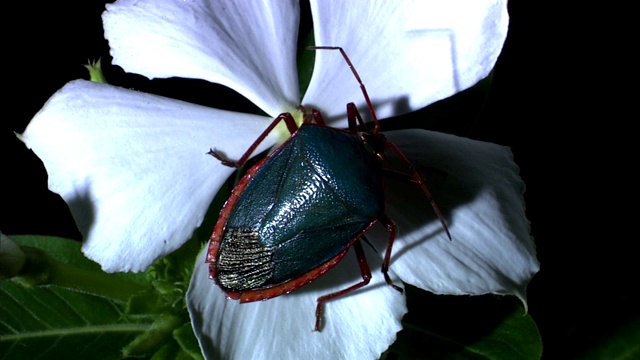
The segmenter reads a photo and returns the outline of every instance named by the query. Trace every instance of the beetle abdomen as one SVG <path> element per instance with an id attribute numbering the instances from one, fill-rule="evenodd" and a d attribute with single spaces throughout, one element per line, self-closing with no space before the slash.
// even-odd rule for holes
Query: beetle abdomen
<path id="1" fill-rule="evenodd" d="M 381 165 L 377 156 L 366 149 L 362 141 L 357 135 L 341 130 L 306 124 L 264 162 L 250 170 L 251 178 L 243 178 L 247 183 L 239 191 L 240 195 L 228 213 L 224 231 L 220 243 L 215 275 L 219 284 L 225 289 L 235 291 L 253 290 L 283 283 L 317 268 L 342 252 L 384 213 L 384 202 Z"/>
<path id="2" fill-rule="evenodd" d="M 371 224 L 372 220 L 356 216 L 350 216 L 348 221 L 340 223 L 328 224 L 322 227 L 313 229 L 306 229 L 273 250 L 273 261 L 276 265 L 272 278 L 267 281 L 274 284 L 285 282 L 297 275 L 305 273 L 323 264 L 339 254 Z"/>
<path id="3" fill-rule="evenodd" d="M 254 230 L 232 228 L 225 231 L 224 239 L 225 245 L 220 249 L 219 258 L 217 264 L 218 273 L 217 278 L 221 286 L 230 290 L 240 291 L 254 288 L 262 286 L 268 279 L 272 277 L 274 270 L 274 264 L 272 260 L 273 249 L 264 246 L 259 240 L 258 232 Z"/>

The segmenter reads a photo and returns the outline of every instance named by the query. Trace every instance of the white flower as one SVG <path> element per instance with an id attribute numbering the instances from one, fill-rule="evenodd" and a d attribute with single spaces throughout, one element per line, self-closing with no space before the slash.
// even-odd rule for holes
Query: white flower
<path id="1" fill-rule="evenodd" d="M 142 271 L 158 258 L 180 247 L 200 224 L 212 198 L 233 170 L 205 153 L 212 147 L 237 160 L 277 114 L 294 110 L 298 104 L 319 109 L 333 126 L 345 126 L 345 103 L 354 102 L 366 114 L 362 93 L 339 53 L 319 50 L 310 86 L 300 102 L 295 56 L 299 14 L 297 1 L 140 1 L 122 0 L 108 7 L 102 18 L 115 62 L 126 70 L 152 78 L 174 76 L 207 80 L 231 87 L 261 108 L 268 117 L 229 112 L 97 83 L 73 81 L 56 93 L 30 123 L 22 138 L 43 161 L 49 174 L 49 188 L 64 197 L 84 237 L 83 252 L 109 271 Z M 513 294 L 524 300 L 526 285 L 538 268 L 521 197 L 524 189 L 508 148 L 428 131 L 401 131 L 387 134 L 414 162 L 439 169 L 449 174 L 441 180 L 436 175 L 431 189 L 446 217 L 454 241 L 448 241 L 421 191 L 388 182 L 387 214 L 398 223 L 400 233 L 394 245 L 390 275 L 396 284 L 403 282 L 440 294 Z M 490 72 L 502 47 L 507 27 L 506 1 L 311 1 L 316 45 L 343 46 L 365 82 L 379 118 L 411 111 L 470 87 Z M 290 294 L 262 302 L 246 304 L 227 299 L 210 278 L 201 252 L 187 297 L 194 327 L 205 355 L 215 358 L 375 358 L 392 343 L 406 309 L 404 296 L 385 284 L 379 271 L 380 255 L 365 247 L 373 273 L 372 283 L 359 291 L 326 304 L 322 332 L 312 332 L 316 298 L 359 281 L 360 274 L 352 253 L 321 279 Z M 367 235 L 379 249 L 384 249 L 387 233 L 377 227 Z M 272 133 L 257 150 L 256 154 L 279 142 L 278 133 Z"/>

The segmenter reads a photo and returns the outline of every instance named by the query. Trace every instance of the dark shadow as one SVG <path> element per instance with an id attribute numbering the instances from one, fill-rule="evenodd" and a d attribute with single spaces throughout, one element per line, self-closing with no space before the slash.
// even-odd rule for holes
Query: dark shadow
<path id="1" fill-rule="evenodd" d="M 68 199 L 67 203 L 78 228 L 84 239 L 90 236 L 94 224 L 95 218 L 96 208 L 89 191 L 82 193 L 77 193 L 75 197 Z"/>
<path id="2" fill-rule="evenodd" d="M 397 341 L 392 345 L 388 352 L 387 356 L 396 356 L 401 353 L 400 358 L 459 358 L 470 358 L 470 348 L 478 341 L 491 334 L 506 318 L 519 311 L 524 313 L 517 299 L 508 297 L 499 297 L 490 295 L 478 296 L 453 296 L 435 295 L 410 286 L 406 286 L 408 312 L 403 319 L 404 329 L 398 333 Z M 480 354 L 478 358 L 485 358 Z"/>

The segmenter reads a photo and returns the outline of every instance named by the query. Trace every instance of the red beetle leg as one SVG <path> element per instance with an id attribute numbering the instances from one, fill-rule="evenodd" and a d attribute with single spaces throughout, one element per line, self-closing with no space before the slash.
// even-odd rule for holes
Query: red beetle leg
<path id="1" fill-rule="evenodd" d="M 419 186 L 422 190 L 441 223 L 450 241 L 452 238 L 444 218 L 433 197 L 427 187 L 423 178 L 409 160 L 396 145 L 388 141 L 384 146 L 392 149 L 409 168 L 411 174 L 403 174 L 394 170 L 384 169 L 384 174 L 396 178 L 403 178 L 407 181 Z"/>
<path id="2" fill-rule="evenodd" d="M 314 109 L 312 109 L 311 114 L 312 112 L 312 117 L 316 124 L 323 126 L 326 126 L 326 123 L 322 115 L 318 110 Z"/>
<path id="3" fill-rule="evenodd" d="M 365 123 L 356 107 L 354 103 L 347 103 L 347 114 L 349 127 L 349 131 L 353 133 L 357 133 L 359 128 L 363 130 L 366 129 Z"/>
<path id="4" fill-rule="evenodd" d="M 253 153 L 257 147 L 281 121 L 284 121 L 287 126 L 287 128 L 292 135 L 298 130 L 298 126 L 290 113 L 283 113 L 274 119 L 274 120 L 254 142 L 242 156 L 238 161 L 227 160 L 221 153 L 212 149 L 207 153 L 213 156 L 227 166 L 238 168 L 245 164 L 245 163 Z"/>
<path id="5" fill-rule="evenodd" d="M 353 247 L 355 250 L 363 281 L 362 281 L 342 290 L 322 296 L 317 299 L 316 316 L 316 321 L 314 331 L 320 331 L 323 306 L 326 302 L 354 291 L 368 284 L 372 276 L 368 263 L 366 259 L 362 245 L 359 239 L 354 242 Z"/>
<path id="6" fill-rule="evenodd" d="M 356 79 L 360 87 L 372 117 L 372 121 L 374 122 L 374 129 L 372 133 L 375 135 L 379 133 L 379 123 L 371 102 L 371 101 L 365 86 L 356 70 L 351 61 L 344 50 L 340 47 L 334 46 L 311 46 L 306 49 L 315 50 L 339 50 L 347 64 L 350 68 Z M 354 132 L 351 126 L 351 119 L 350 122 L 350 131 Z M 355 110 L 355 105 L 350 103 L 353 107 Z M 349 111 L 349 103 L 347 106 Z"/>
<path id="7" fill-rule="evenodd" d="M 382 265 L 381 270 L 388 285 L 389 285 L 401 293 L 403 292 L 403 289 L 393 283 L 388 275 L 388 271 L 390 262 L 392 247 L 393 243 L 395 239 L 397 226 L 391 219 L 384 215 L 379 221 L 389 232 L 389 238 L 387 247 L 384 259 Z"/>

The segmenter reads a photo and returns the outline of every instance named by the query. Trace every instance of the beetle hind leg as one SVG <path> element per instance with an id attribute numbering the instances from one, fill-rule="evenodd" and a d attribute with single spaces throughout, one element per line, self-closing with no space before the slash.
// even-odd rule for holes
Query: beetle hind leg
<path id="1" fill-rule="evenodd" d="M 314 331 L 320 331 L 324 304 L 329 301 L 347 294 L 360 288 L 366 285 L 370 282 L 372 276 L 370 268 L 367 261 L 361 241 L 361 239 L 357 239 L 353 244 L 363 280 L 351 286 L 341 290 L 322 296 L 317 299 L 316 316 L 316 321 Z M 393 282 L 389 276 L 388 273 L 393 243 L 395 239 L 397 225 L 389 218 L 385 214 L 378 220 L 389 232 L 389 237 L 384 259 L 381 270 L 387 284 L 402 294 L 404 290 Z"/>
<path id="2" fill-rule="evenodd" d="M 314 331 L 320 331 L 324 304 L 329 301 L 341 296 L 345 295 L 366 285 L 370 282 L 372 275 L 361 244 L 360 240 L 356 240 L 353 245 L 354 250 L 355 250 L 362 277 L 362 281 L 341 290 L 322 296 L 317 299 L 316 316 Z"/>
<path id="3" fill-rule="evenodd" d="M 388 176 L 405 180 L 421 188 L 426 197 L 439 220 L 449 240 L 452 240 L 450 232 L 443 215 L 426 185 L 425 182 L 420 173 L 399 148 L 394 144 L 390 142 L 386 142 L 385 148 L 391 148 L 409 168 L 411 174 L 405 174 L 389 169 L 383 169 L 385 176 Z"/>
<path id="4" fill-rule="evenodd" d="M 379 221 L 389 232 L 389 238 L 387 247 L 382 265 L 382 272 L 386 282 L 393 288 L 403 294 L 403 289 L 393 283 L 388 274 L 392 248 L 393 243 L 395 239 L 397 226 L 391 219 L 384 215 Z"/>

